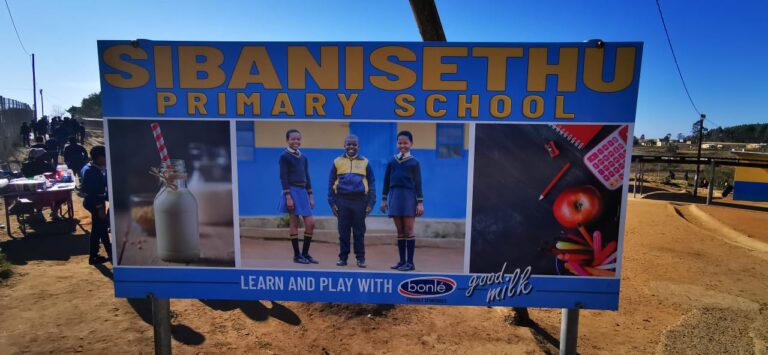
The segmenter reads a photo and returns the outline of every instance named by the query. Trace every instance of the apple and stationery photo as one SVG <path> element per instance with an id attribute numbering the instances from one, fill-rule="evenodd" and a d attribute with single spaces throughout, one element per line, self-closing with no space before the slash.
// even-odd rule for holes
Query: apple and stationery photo
<path id="1" fill-rule="evenodd" d="M 626 148 L 629 125 L 492 125 L 478 124 L 476 129 L 470 258 L 470 273 L 485 273 L 500 269 L 506 263 L 513 268 L 531 265 L 533 274 L 546 275 L 609 277 L 615 276 L 622 204 L 622 190 L 626 166 Z"/>

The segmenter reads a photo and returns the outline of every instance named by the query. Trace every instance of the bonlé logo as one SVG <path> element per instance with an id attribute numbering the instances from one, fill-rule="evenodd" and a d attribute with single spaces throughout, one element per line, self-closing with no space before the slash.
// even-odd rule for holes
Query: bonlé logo
<path id="1" fill-rule="evenodd" d="M 417 298 L 443 296 L 452 293 L 456 288 L 457 282 L 451 279 L 443 277 L 421 277 L 404 280 L 398 287 L 398 291 L 402 296 Z"/>

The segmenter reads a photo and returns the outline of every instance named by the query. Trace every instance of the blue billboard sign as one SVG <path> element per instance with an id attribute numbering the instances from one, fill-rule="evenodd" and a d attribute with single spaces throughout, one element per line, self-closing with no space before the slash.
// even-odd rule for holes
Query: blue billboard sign
<path id="1" fill-rule="evenodd" d="M 404 304 L 483 305 L 605 309 L 618 309 L 627 183 L 643 44 L 634 42 L 532 43 L 275 42 L 194 42 L 138 40 L 98 42 L 108 166 L 116 296 L 141 298 L 149 293 L 168 298 L 242 299 Z"/>

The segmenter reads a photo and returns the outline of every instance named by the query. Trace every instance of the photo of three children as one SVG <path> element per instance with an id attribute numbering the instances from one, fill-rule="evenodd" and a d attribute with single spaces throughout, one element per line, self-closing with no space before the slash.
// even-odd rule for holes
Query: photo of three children
<path id="1" fill-rule="evenodd" d="M 365 219 L 373 210 L 376 201 L 375 176 L 367 158 L 359 154 L 360 140 L 356 135 L 350 134 L 344 138 L 344 154 L 334 159 L 329 175 L 328 192 L 328 204 L 337 220 L 339 247 L 337 266 L 342 267 L 347 265 L 351 238 L 357 266 L 361 268 L 367 267 L 365 256 Z M 415 271 L 414 257 L 415 245 L 414 228 L 415 218 L 424 214 L 420 163 L 410 152 L 413 142 L 413 133 L 404 130 L 397 133 L 398 153 L 388 161 L 385 172 L 380 211 L 393 219 L 397 232 L 397 246 L 399 261 L 390 269 L 402 271 Z M 283 196 L 279 199 L 278 211 L 289 215 L 289 234 L 294 253 L 293 262 L 300 264 L 319 264 L 318 260 L 309 255 L 315 223 L 312 212 L 315 206 L 307 157 L 300 152 L 302 136 L 298 129 L 289 129 L 285 135 L 287 147 L 279 157 L 280 177 Z M 303 244 L 300 249 L 298 235 L 299 217 L 303 218 L 304 226 Z"/>

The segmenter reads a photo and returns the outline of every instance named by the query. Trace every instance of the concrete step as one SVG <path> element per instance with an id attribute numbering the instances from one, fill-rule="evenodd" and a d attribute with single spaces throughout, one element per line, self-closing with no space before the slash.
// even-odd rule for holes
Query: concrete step
<path id="1" fill-rule="evenodd" d="M 264 228 L 246 227 L 240 226 L 240 233 L 241 237 L 254 239 L 275 240 L 289 240 L 290 238 L 287 228 Z M 457 248 L 464 248 L 464 238 L 417 238 L 417 247 Z M 396 242 L 396 233 L 385 230 L 372 230 L 370 229 L 366 231 L 365 240 L 366 245 L 394 245 Z M 324 243 L 338 243 L 338 231 L 325 229 L 315 229 L 312 241 Z M 300 239 L 304 237 L 300 234 Z"/>
<path id="2" fill-rule="evenodd" d="M 465 232 L 465 223 L 463 219 L 430 219 L 418 218 L 414 226 L 416 235 L 430 238 L 441 239 L 463 239 Z M 264 229 L 277 228 L 278 224 L 281 220 L 281 216 L 242 216 L 240 220 L 241 229 L 254 228 L 260 228 Z M 391 219 L 386 217 L 368 217 L 366 220 L 366 225 L 369 232 L 378 231 L 385 231 L 394 235 L 396 230 Z M 315 230 L 328 230 L 335 231 L 337 227 L 337 219 L 334 217 L 315 217 Z"/>

